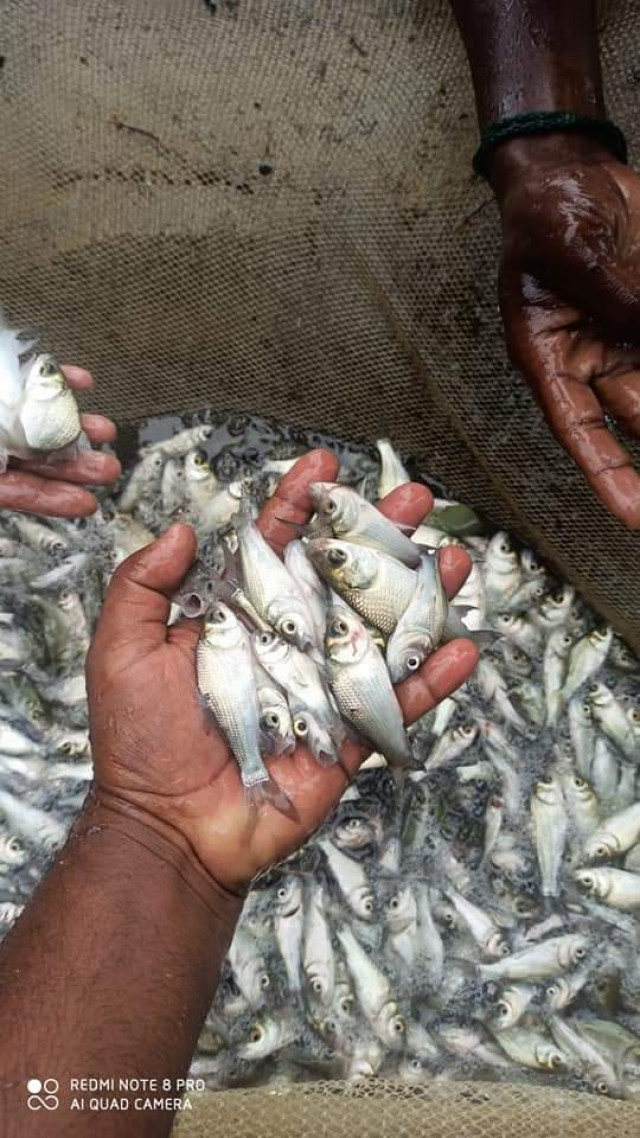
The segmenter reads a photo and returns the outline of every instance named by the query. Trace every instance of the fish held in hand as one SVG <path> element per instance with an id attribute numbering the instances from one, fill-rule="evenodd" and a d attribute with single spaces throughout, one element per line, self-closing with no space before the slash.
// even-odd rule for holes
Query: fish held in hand
<path id="1" fill-rule="evenodd" d="M 320 574 L 349 606 L 368 624 L 379 630 L 386 636 L 390 636 L 413 596 L 417 582 L 415 572 L 391 557 L 381 552 L 336 539 L 319 538 L 309 542 L 307 547 L 308 555 Z"/>
<path id="2" fill-rule="evenodd" d="M 197 649 L 197 669 L 198 687 L 237 761 L 243 785 L 248 789 L 269 784 L 269 775 L 260 753 L 260 709 L 253 675 L 251 646 L 249 634 L 235 615 L 225 604 L 218 603 L 213 608 L 206 622 Z"/>
<path id="3" fill-rule="evenodd" d="M 326 639 L 327 666 L 330 686 L 342 716 L 393 764 L 403 767 L 413 766 L 411 751 L 404 725 L 402 712 L 381 653 L 356 615 L 347 613 L 343 608 L 334 608 L 329 612 Z"/>
<path id="4" fill-rule="evenodd" d="M 309 491 L 317 512 L 317 519 L 313 527 L 320 531 L 329 529 L 334 537 L 355 544 L 377 549 L 397 559 L 413 569 L 420 563 L 420 552 L 417 546 L 389 519 L 374 506 L 352 489 L 333 483 L 312 483 Z"/>
<path id="5" fill-rule="evenodd" d="M 447 595 L 441 580 L 438 560 L 436 556 L 426 555 L 421 558 L 417 571 L 414 594 L 399 619 L 387 645 L 386 658 L 390 676 L 394 684 L 399 683 L 412 673 L 418 671 L 426 659 L 438 646 L 444 636 L 449 608 Z"/>

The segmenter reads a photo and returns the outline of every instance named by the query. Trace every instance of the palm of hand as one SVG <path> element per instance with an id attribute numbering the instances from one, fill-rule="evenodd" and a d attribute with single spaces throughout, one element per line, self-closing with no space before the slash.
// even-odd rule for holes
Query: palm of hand
<path id="1" fill-rule="evenodd" d="M 112 582 L 89 656 L 87 673 L 96 786 L 166 822 L 188 840 L 201 862 L 221 885 L 241 887 L 264 867 L 288 855 L 319 826 L 367 752 L 350 742 L 343 749 L 342 766 L 321 769 L 304 746 L 268 764 L 272 777 L 292 802 L 295 814 L 289 817 L 268 806 L 257 809 L 246 798 L 235 762 L 198 693 L 195 678 L 195 653 L 201 623 L 190 620 L 166 629 L 169 600 L 196 555 L 193 531 L 180 525 L 122 565 Z M 478 656 L 470 641 L 455 641 L 434 655 L 417 675 L 404 683 L 401 697 L 406 716 L 413 720 L 468 677 Z M 325 452 L 312 452 L 281 485 L 278 500 L 269 503 L 259 522 L 277 551 L 296 533 L 278 518 L 286 516 L 297 522 L 307 520 L 310 510 L 307 488 L 310 482 L 335 478 L 336 460 Z M 397 491 L 389 509 L 401 521 L 416 525 L 431 506 L 429 491 L 416 486 Z M 450 547 L 441 566 L 447 589 L 456 592 L 470 566 L 465 551 Z"/>
<path id="2" fill-rule="evenodd" d="M 577 462 L 603 503 L 630 527 L 640 526 L 640 479 L 626 450 L 606 425 L 605 414 L 611 416 L 631 437 L 640 438 L 640 177 L 611 159 L 594 163 L 570 161 L 565 167 L 542 168 L 511 191 L 503 203 L 504 242 L 500 276 L 500 296 L 510 356 L 531 384 L 558 439 Z"/>

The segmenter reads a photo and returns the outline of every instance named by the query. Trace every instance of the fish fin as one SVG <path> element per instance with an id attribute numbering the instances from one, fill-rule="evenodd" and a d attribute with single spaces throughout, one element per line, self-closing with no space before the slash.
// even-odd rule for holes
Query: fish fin
<path id="1" fill-rule="evenodd" d="M 480 619 L 475 616 L 471 618 L 471 623 L 476 624 L 476 628 L 470 627 L 466 622 L 469 614 L 479 614 L 479 610 L 464 606 L 449 606 L 442 644 L 461 637 L 472 640 L 479 649 L 493 644 L 498 634 L 487 626 L 479 627 Z"/>
<path id="2" fill-rule="evenodd" d="M 297 823 L 301 820 L 292 801 L 269 775 L 266 780 L 259 781 L 249 786 L 244 786 L 245 794 L 250 804 L 258 808 L 263 805 L 270 805 L 279 813 Z"/>

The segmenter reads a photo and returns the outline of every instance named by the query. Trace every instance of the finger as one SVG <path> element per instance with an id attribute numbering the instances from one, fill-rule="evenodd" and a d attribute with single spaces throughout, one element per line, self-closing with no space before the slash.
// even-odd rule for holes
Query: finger
<path id="1" fill-rule="evenodd" d="M 472 641 L 465 639 L 456 639 L 439 649 L 428 658 L 417 673 L 404 681 L 396 689 L 406 723 L 411 724 L 428 712 L 469 679 L 477 664 L 479 656 L 478 649 Z"/>
<path id="2" fill-rule="evenodd" d="M 151 544 L 126 559 L 116 570 L 107 591 L 94 640 L 94 647 L 114 645 L 136 638 L 153 643 L 163 643 L 167 637 L 167 622 L 170 611 L 170 599 L 177 589 L 197 556 L 197 540 L 192 527 L 182 524 L 174 524 Z"/>
<path id="3" fill-rule="evenodd" d="M 76 390 L 90 390 L 94 385 L 93 377 L 87 370 L 75 365 L 66 364 L 60 367 L 70 387 Z"/>
<path id="4" fill-rule="evenodd" d="M 392 491 L 378 503 L 378 509 L 391 520 L 400 525 L 416 528 L 433 509 L 433 496 L 426 486 L 416 483 L 409 483 L 398 487 Z"/>
<path id="5" fill-rule="evenodd" d="M 116 437 L 116 426 L 110 419 L 98 414 L 90 414 L 88 413 L 81 416 L 82 426 L 92 444 L 97 445 L 108 443 L 112 443 Z"/>
<path id="6" fill-rule="evenodd" d="M 626 432 L 633 437 L 640 437 L 640 372 L 630 371 L 622 374 L 613 374 L 600 378 L 593 383 L 602 404 Z"/>
<path id="7" fill-rule="evenodd" d="M 469 575 L 473 564 L 469 553 L 460 546 L 446 546 L 439 550 L 437 555 L 441 578 L 449 599 L 453 599 L 461 588 Z"/>
<path id="8" fill-rule="evenodd" d="M 557 439 L 578 465 L 603 504 L 630 529 L 640 527 L 640 479 L 626 450 L 606 427 L 602 407 L 596 394 L 583 377 L 578 379 L 571 367 L 579 371 L 573 354 L 574 338 L 572 327 L 559 324 L 558 303 L 550 309 L 543 304 L 533 305 L 526 301 L 523 289 L 529 278 L 516 282 L 503 274 L 501 281 L 501 302 L 511 359 L 529 382 Z M 567 307 L 567 321 L 573 313 L 574 320 L 579 315 Z"/>
<path id="9" fill-rule="evenodd" d="M 0 476 L 0 509 L 9 509 L 34 514 L 65 518 L 83 517 L 93 514 L 97 507 L 97 501 L 94 495 L 83 488 L 74 486 L 67 482 L 42 478 L 38 475 L 21 470 L 11 470 Z"/>
<path id="10" fill-rule="evenodd" d="M 111 454 L 94 451 L 87 451 L 79 454 L 75 459 L 66 461 L 45 463 L 20 463 L 20 470 L 25 470 L 39 475 L 47 479 L 57 479 L 73 483 L 97 485 L 108 485 L 113 483 L 121 476 L 121 465 L 117 458 Z"/>
<path id="11" fill-rule="evenodd" d="M 309 486 L 316 481 L 332 482 L 338 477 L 339 461 L 331 452 L 321 449 L 316 449 L 303 456 L 282 479 L 275 493 L 264 506 L 260 514 L 257 524 L 263 535 L 275 550 L 281 554 L 288 543 L 300 535 L 298 527 L 307 523 L 315 509 L 309 494 Z M 293 527 L 286 524 L 288 520 L 294 523 Z"/>
<path id="12" fill-rule="evenodd" d="M 428 488 L 416 483 L 409 483 L 395 489 L 379 503 L 379 509 L 394 522 L 416 528 L 433 509 L 433 497 Z M 456 595 L 470 572 L 473 563 L 469 555 L 462 547 L 448 546 L 439 551 L 438 559 L 443 584 L 450 599 Z"/>
<path id="13" fill-rule="evenodd" d="M 552 430 L 562 445 L 581 469 L 602 503 L 631 529 L 640 526 L 640 477 L 634 469 L 629 453 L 606 427 L 602 407 L 594 391 L 570 375 L 542 375 L 537 386 L 539 398 Z"/>

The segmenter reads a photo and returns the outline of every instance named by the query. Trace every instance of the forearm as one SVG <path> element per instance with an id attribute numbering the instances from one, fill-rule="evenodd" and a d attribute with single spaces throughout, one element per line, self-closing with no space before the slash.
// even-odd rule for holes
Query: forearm
<path id="1" fill-rule="evenodd" d="M 598 50 L 595 0 L 450 0 L 468 54 L 474 84 L 480 128 L 511 115 L 542 110 L 559 110 L 594 116 L 603 116 L 603 99 Z"/>
<path id="2" fill-rule="evenodd" d="M 219 888 L 194 864 L 193 856 L 158 832 L 93 802 L 85 809 L 73 835 L 16 927 L 0 949 L 0 1002 L 3 1028 L 0 1038 L 0 1113 L 6 1138 L 106 1135 L 139 1138 L 170 1133 L 172 1111 L 134 1111 L 96 1113 L 71 1111 L 70 1079 L 92 1077 L 117 1080 L 134 1077 L 169 1081 L 171 1089 L 186 1073 L 243 901 Z M 32 1112 L 27 1109 L 27 1079 L 55 1078 L 60 1084 L 59 1110 Z M 115 1097 L 134 1099 L 135 1095 L 116 1089 Z M 159 1097 L 176 1098 L 176 1090 L 163 1090 Z"/>

